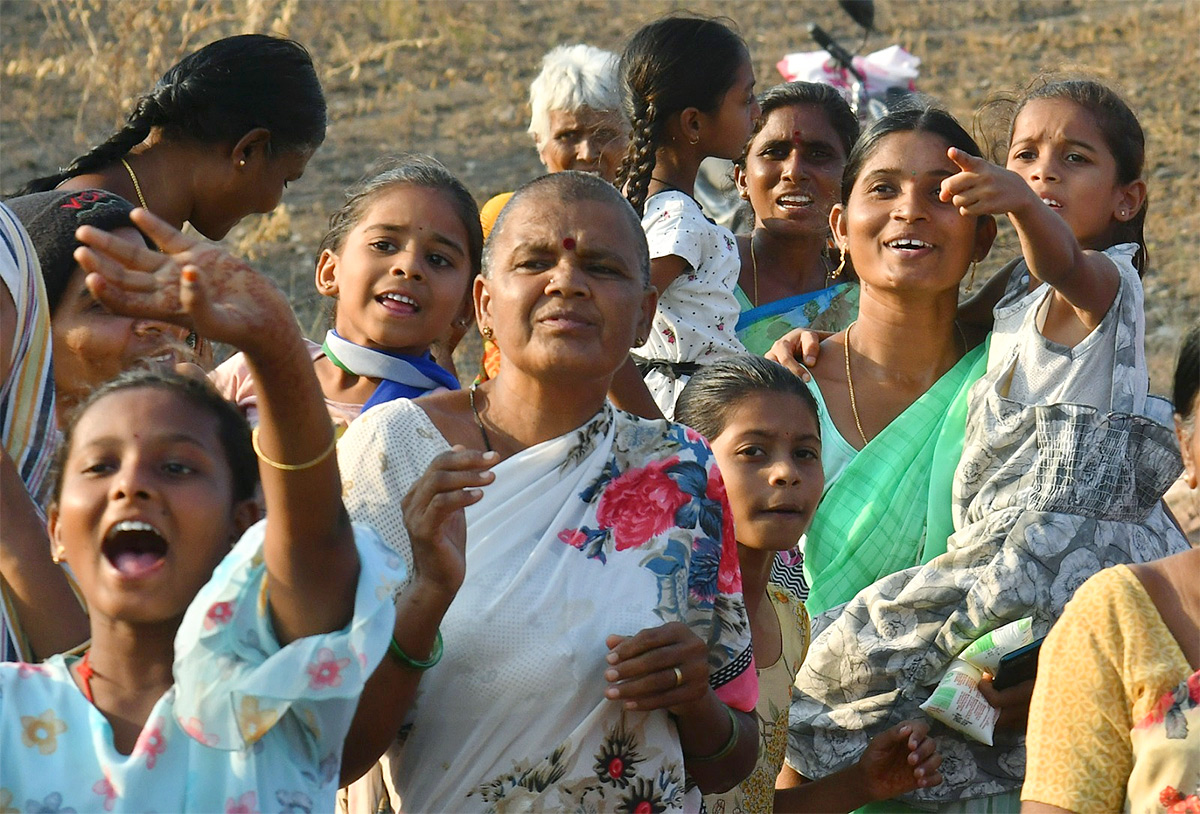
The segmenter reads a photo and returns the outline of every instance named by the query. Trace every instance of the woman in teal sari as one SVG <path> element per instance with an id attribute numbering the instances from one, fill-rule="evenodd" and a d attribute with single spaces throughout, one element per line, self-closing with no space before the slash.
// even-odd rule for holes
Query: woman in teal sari
<path id="1" fill-rule="evenodd" d="M 734 178 L 742 197 L 750 203 L 756 216 L 753 233 L 737 237 L 742 269 L 735 294 L 742 309 L 736 333 L 749 352 L 763 356 L 776 340 L 797 327 L 831 332 L 841 330 L 855 318 L 858 306 L 858 281 L 848 264 L 839 267 L 836 253 L 830 250 L 829 213 L 837 198 L 843 167 L 859 132 L 858 120 L 835 88 L 819 83 L 793 82 L 773 86 L 758 98 L 763 113 L 742 157 L 735 163 Z"/>

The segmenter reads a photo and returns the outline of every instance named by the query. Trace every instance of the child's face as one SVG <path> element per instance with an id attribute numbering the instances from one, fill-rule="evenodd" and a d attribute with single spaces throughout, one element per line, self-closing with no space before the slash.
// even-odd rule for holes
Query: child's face
<path id="1" fill-rule="evenodd" d="M 94 620 L 142 624 L 177 621 L 252 517 L 253 501 L 233 504 L 231 472 L 219 436 L 217 419 L 180 395 L 156 386 L 118 391 L 95 402 L 77 421 L 63 471 L 59 500 L 50 508 L 48 526 L 52 547 L 61 551 L 78 581 Z"/>
<path id="2" fill-rule="evenodd" d="M 829 212 L 838 198 L 842 172 L 847 158 L 841 139 L 824 110 L 813 104 L 783 106 L 772 110 L 748 147 L 745 170 L 735 167 L 735 180 L 751 202 L 758 223 L 767 229 L 782 233 L 828 235 Z"/>
<path id="3" fill-rule="evenodd" d="M 739 543 L 750 548 L 769 550 L 785 550 L 795 546 L 810 524 L 824 487 L 819 429 L 811 407 L 797 396 L 772 392 L 756 392 L 743 397 L 731 410 L 724 431 L 711 444 L 724 480 L 734 517 L 735 534 Z"/>
<path id="4" fill-rule="evenodd" d="M 1115 218 L 1127 219 L 1132 215 L 1123 185 L 1118 184 L 1116 163 L 1094 118 L 1088 111 L 1069 99 L 1046 98 L 1032 100 L 1023 107 L 1015 121 L 1006 166 L 1023 177 L 1036 194 L 1067 222 L 1076 238 L 1084 248 L 1107 248 L 1107 238 Z"/>
<path id="5" fill-rule="evenodd" d="M 839 245 L 845 246 L 863 283 L 883 289 L 923 290 L 932 293 L 956 291 L 971 262 L 984 256 L 991 241 L 988 233 L 978 228 L 980 219 L 961 215 L 957 207 L 938 199 L 942 181 L 960 170 L 947 156 L 948 144 L 943 137 L 925 131 L 901 131 L 883 137 L 861 167 L 847 203 L 834 205 L 830 222 Z"/>
<path id="6" fill-rule="evenodd" d="M 752 65 L 747 57 L 738 69 L 734 82 L 722 99 L 719 107 L 713 114 L 701 113 L 702 120 L 706 126 L 712 128 L 712 135 L 708 144 L 708 154 L 730 160 L 738 158 L 752 133 L 754 125 L 761 111 L 754 93 L 755 79 Z"/>
<path id="7" fill-rule="evenodd" d="M 337 298 L 336 330 L 345 338 L 360 345 L 414 355 L 423 354 L 433 341 L 448 331 L 452 322 L 469 310 L 467 295 L 472 274 L 467 231 L 446 192 L 402 184 L 380 192 L 347 236 L 339 253 L 324 252 L 317 266 L 316 281 L 320 293 Z"/>

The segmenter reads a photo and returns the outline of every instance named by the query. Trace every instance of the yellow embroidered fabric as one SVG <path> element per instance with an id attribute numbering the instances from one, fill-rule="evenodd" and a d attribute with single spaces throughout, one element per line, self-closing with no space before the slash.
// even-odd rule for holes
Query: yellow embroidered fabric
<path id="1" fill-rule="evenodd" d="M 755 711 L 760 731 L 759 753 L 755 769 L 741 784 L 722 794 L 704 796 L 707 814 L 766 814 L 772 811 L 775 781 L 784 761 L 787 743 L 788 715 L 794 678 L 804 660 L 811 639 L 810 622 L 804 603 L 790 590 L 780 585 L 768 582 L 767 595 L 779 621 L 782 635 L 782 650 L 780 658 L 773 664 L 758 669 L 759 697 Z"/>
<path id="2" fill-rule="evenodd" d="M 1080 813 L 1121 811 L 1125 803 L 1126 785 L 1134 764 L 1131 735 L 1134 724 L 1146 715 L 1162 695 L 1172 690 L 1193 671 L 1139 580 L 1126 566 L 1119 565 L 1097 573 L 1078 589 L 1042 648 L 1027 732 L 1028 768 L 1020 799 L 1049 804 Z"/>

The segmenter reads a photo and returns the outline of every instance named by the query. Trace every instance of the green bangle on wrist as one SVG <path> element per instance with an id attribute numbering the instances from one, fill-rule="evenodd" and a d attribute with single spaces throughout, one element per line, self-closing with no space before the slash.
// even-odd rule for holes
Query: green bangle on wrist
<path id="1" fill-rule="evenodd" d="M 439 628 L 437 632 L 432 651 L 427 659 L 423 661 L 414 660 L 402 651 L 397 643 L 393 634 L 390 640 L 388 649 L 392 656 L 402 665 L 420 671 L 427 670 L 439 662 L 443 654 L 443 639 Z"/>
<path id="2" fill-rule="evenodd" d="M 718 761 L 728 756 L 736 747 L 740 734 L 740 725 L 737 717 L 731 708 L 725 704 L 724 708 L 730 720 L 731 730 L 728 740 L 717 752 L 707 756 L 692 756 L 684 753 L 685 762 L 696 763 L 708 763 Z"/>

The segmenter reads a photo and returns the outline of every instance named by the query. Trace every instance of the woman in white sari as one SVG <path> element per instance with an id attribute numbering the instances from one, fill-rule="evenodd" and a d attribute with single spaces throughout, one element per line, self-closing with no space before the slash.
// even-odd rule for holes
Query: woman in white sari
<path id="1" fill-rule="evenodd" d="M 648 278 L 648 251 L 636 215 L 610 184 L 582 173 L 566 172 L 540 178 L 517 191 L 496 222 L 474 292 L 481 331 L 501 348 L 503 363 L 497 377 L 468 392 L 449 392 L 380 406 L 353 423 L 339 446 L 348 509 L 356 520 L 369 522 L 410 562 L 411 548 L 445 535 L 465 535 L 466 580 L 443 622 L 444 656 L 430 673 L 399 737 L 377 768 L 348 792 L 351 810 L 375 810 L 381 804 L 408 811 L 573 810 L 696 811 L 701 792 L 730 788 L 752 770 L 757 743 L 752 711 L 757 694 L 735 545 L 723 485 L 709 449 L 697 434 L 679 425 L 642 419 L 614 409 L 605 397 L 612 377 L 648 330 L 657 298 Z"/>

